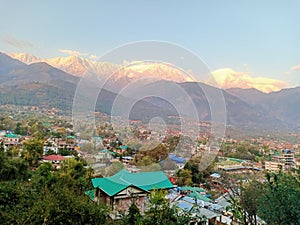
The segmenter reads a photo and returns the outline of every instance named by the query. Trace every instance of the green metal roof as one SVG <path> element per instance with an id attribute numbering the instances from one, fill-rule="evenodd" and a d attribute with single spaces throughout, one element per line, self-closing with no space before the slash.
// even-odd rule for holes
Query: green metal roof
<path id="1" fill-rule="evenodd" d="M 16 134 L 12 134 L 8 133 L 10 134 L 6 134 L 5 137 L 10 138 L 18 138 L 20 137 Z"/>
<path id="2" fill-rule="evenodd" d="M 84 193 L 90 198 L 90 199 L 94 201 L 94 199 L 95 195 L 94 197 L 95 193 L 94 190 L 89 190 Z"/>
<path id="3" fill-rule="evenodd" d="M 112 196 L 116 194 L 129 186 L 134 186 L 143 190 L 148 191 L 155 189 L 166 189 L 174 187 L 167 177 L 162 171 L 152 172 L 131 173 L 124 169 L 119 172 L 113 176 L 104 178 L 96 178 L 92 179 L 92 183 L 95 188 L 99 188 L 105 192 L 110 196 Z"/>
<path id="4" fill-rule="evenodd" d="M 195 199 L 201 200 L 207 202 L 211 202 L 212 200 L 204 196 L 197 192 L 193 191 L 194 192 L 191 192 L 188 196 L 192 198 L 197 198 Z"/>
<path id="5" fill-rule="evenodd" d="M 109 150 L 105 149 L 98 151 L 101 153 L 108 153 L 112 155 L 115 155 L 115 153 Z"/>
<path id="6" fill-rule="evenodd" d="M 70 135 L 65 138 L 69 139 L 75 139 L 75 136 Z"/>
<path id="7" fill-rule="evenodd" d="M 181 189 L 179 190 L 186 191 L 193 191 L 202 192 L 206 192 L 206 190 L 198 187 L 184 186 L 179 188 Z"/>
<path id="8" fill-rule="evenodd" d="M 122 181 L 118 183 L 116 182 L 111 181 L 110 179 L 102 178 L 95 178 L 97 179 L 95 183 L 95 179 L 93 179 L 92 180 L 93 185 L 95 188 L 97 187 L 104 191 L 104 192 L 110 196 L 113 196 L 126 188 L 131 185 L 129 185 L 124 182 L 122 184 Z"/>
<path id="9" fill-rule="evenodd" d="M 44 122 L 44 124 L 46 127 L 50 127 L 51 124 L 48 122 Z"/>
<path id="10" fill-rule="evenodd" d="M 234 158 L 228 158 L 228 160 L 236 162 L 245 162 L 245 160 Z"/>

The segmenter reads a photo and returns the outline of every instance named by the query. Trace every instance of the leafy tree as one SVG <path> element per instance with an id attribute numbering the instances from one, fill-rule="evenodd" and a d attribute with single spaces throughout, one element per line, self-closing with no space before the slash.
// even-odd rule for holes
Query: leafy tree
<path id="1" fill-rule="evenodd" d="M 150 145 L 145 145 L 140 148 L 140 153 L 149 157 L 153 160 L 151 161 L 157 162 L 161 161 L 167 158 L 168 156 L 168 151 L 165 145 L 161 144 L 153 143 L 148 144 Z M 156 147 L 153 147 L 154 146 Z"/>
<path id="2" fill-rule="evenodd" d="M 24 222 L 28 215 L 28 209 L 34 204 L 35 198 L 37 195 L 28 185 L 27 183 L 21 183 L 13 181 L 8 181 L 4 182 L 0 182 L 0 224 L 6 225 L 15 224 L 26 224 Z"/>
<path id="3" fill-rule="evenodd" d="M 32 183 L 33 187 L 38 189 L 40 190 L 44 188 L 50 188 L 51 186 L 56 184 L 58 179 L 58 175 L 54 170 L 52 164 L 47 162 L 48 163 L 44 163 L 39 166 L 33 175 L 31 183 Z"/>
<path id="4" fill-rule="evenodd" d="M 226 209 L 231 211 L 233 215 L 233 219 L 237 221 L 236 222 L 243 224 L 241 225 L 246 225 L 245 219 L 244 212 L 243 208 L 240 202 L 240 199 L 236 197 L 230 196 L 230 199 L 228 201 L 230 204 Z"/>
<path id="5" fill-rule="evenodd" d="M 123 217 L 120 221 L 114 221 L 113 224 L 122 225 L 129 225 L 127 224 L 134 225 L 143 225 L 143 218 L 137 206 L 134 203 L 129 207 L 129 211 L 127 215 Z"/>
<path id="6" fill-rule="evenodd" d="M 19 121 L 16 125 L 15 130 L 14 128 L 14 133 L 17 134 L 21 135 L 25 135 L 27 134 L 27 130 L 26 126 L 25 126 L 20 122 Z"/>
<path id="7" fill-rule="evenodd" d="M 192 179 L 192 175 L 190 170 L 186 169 L 182 169 L 178 171 L 177 174 L 178 179 L 177 180 L 177 185 L 180 186 L 188 186 L 193 184 Z"/>
<path id="8" fill-rule="evenodd" d="M 171 137 L 166 137 L 164 141 L 165 144 L 169 151 L 170 152 L 174 152 L 179 143 L 181 137 L 179 136 L 169 136 Z"/>
<path id="9" fill-rule="evenodd" d="M 60 149 L 59 150 L 59 154 L 63 156 L 68 156 L 72 155 L 76 156 L 79 154 L 75 151 L 66 149 L 67 148 L 62 148 Z"/>
<path id="10" fill-rule="evenodd" d="M 92 154 L 97 152 L 97 151 L 93 143 L 89 142 L 88 142 L 84 144 L 80 147 L 80 149 L 82 152 L 86 152 Z"/>
<path id="11" fill-rule="evenodd" d="M 43 152 L 43 141 L 35 138 L 25 141 L 23 144 L 23 150 L 22 155 L 25 160 L 28 161 L 30 166 L 35 166 L 35 168 L 38 164 L 38 161 L 41 156 L 42 156 Z"/>
<path id="12" fill-rule="evenodd" d="M 87 175 L 88 171 L 83 167 L 81 162 L 74 160 L 60 170 L 54 170 L 51 163 L 47 163 L 41 164 L 34 173 L 30 182 L 13 180 L 0 182 L 0 224 L 88 224 L 104 224 L 108 216 L 108 210 L 106 206 L 94 204 L 88 197 L 83 194 L 87 187 L 82 182 L 89 183 L 90 179 Z M 18 159 L 25 163 L 24 159 Z"/>
<path id="13" fill-rule="evenodd" d="M 267 224 L 274 225 L 280 225 L 287 224 L 296 225 L 300 224 L 300 207 L 299 203 L 300 199 L 300 182 L 295 176 L 281 172 L 275 174 L 266 174 L 267 182 L 263 184 L 262 192 L 258 202 L 259 202 L 258 209 L 258 214 Z"/>
<path id="14" fill-rule="evenodd" d="M 149 204 L 149 209 L 145 214 L 143 224 L 148 225 L 154 225 L 154 224 L 158 225 L 165 224 L 174 225 L 189 224 L 190 220 L 190 217 L 185 214 L 180 214 L 175 206 L 171 206 L 169 201 L 165 198 L 165 196 L 167 192 L 165 191 L 161 191 L 155 190 L 150 193 Z"/>
<path id="15" fill-rule="evenodd" d="M 155 163 L 153 159 L 148 156 L 138 156 L 133 160 L 137 161 L 134 163 L 138 166 L 149 166 L 153 164 L 154 163 Z"/>
<path id="16" fill-rule="evenodd" d="M 164 161 L 160 162 L 160 164 L 164 171 L 165 170 L 176 170 L 177 168 L 176 164 L 169 158 L 165 159 Z"/>
<path id="17" fill-rule="evenodd" d="M 0 144 L 0 154 L 4 154 L 4 143 L 3 140 Z"/>
<path id="18" fill-rule="evenodd" d="M 0 153 L 0 181 L 18 180 L 25 180 L 29 178 L 30 176 L 30 172 L 28 163 L 23 160 L 19 158 L 13 158 L 7 157 Z"/>
<path id="19" fill-rule="evenodd" d="M 29 131 L 34 137 L 38 139 L 42 139 L 46 136 L 47 130 L 47 129 L 42 122 L 37 120 L 38 119 L 32 119 L 29 123 Z"/>
<path id="20" fill-rule="evenodd" d="M 47 225 L 56 224 L 104 224 L 108 216 L 108 212 L 106 206 L 102 205 L 97 205 L 90 201 L 86 196 L 80 195 L 68 188 L 63 188 L 60 186 L 54 186 L 54 189 L 44 189 L 38 197 L 33 205 L 30 209 L 28 217 L 26 221 L 27 224 L 49 224 Z"/>
<path id="21" fill-rule="evenodd" d="M 115 174 L 121 170 L 125 168 L 123 164 L 121 162 L 117 161 L 115 162 L 113 162 L 108 168 L 106 172 L 106 176 L 111 176 Z"/>
<path id="22" fill-rule="evenodd" d="M 262 192 L 262 184 L 256 180 L 252 180 L 248 182 L 250 183 L 243 184 L 241 188 L 240 203 L 243 209 L 244 219 L 250 225 L 256 225 L 257 223 L 257 213 L 259 204 L 258 203 L 259 198 Z"/>

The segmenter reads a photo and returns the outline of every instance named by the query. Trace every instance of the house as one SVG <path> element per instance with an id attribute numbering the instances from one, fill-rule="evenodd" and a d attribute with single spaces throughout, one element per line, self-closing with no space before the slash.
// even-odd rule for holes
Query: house
<path id="1" fill-rule="evenodd" d="M 133 157 L 131 156 L 122 156 L 122 163 L 126 165 L 130 164 L 131 161 L 132 163 Z"/>
<path id="2" fill-rule="evenodd" d="M 184 158 L 180 157 L 177 156 L 173 154 L 169 154 L 168 157 L 176 164 L 179 169 L 183 169 L 184 165 L 185 165 L 186 161 Z"/>
<path id="3" fill-rule="evenodd" d="M 5 135 L 4 138 L 4 144 L 6 147 L 18 145 L 19 143 L 19 135 L 10 133 L 9 133 Z"/>
<path id="4" fill-rule="evenodd" d="M 70 145 L 71 143 L 71 145 L 75 144 L 75 136 L 72 136 L 70 135 L 66 137 L 66 143 Z"/>
<path id="5" fill-rule="evenodd" d="M 43 156 L 43 161 L 45 162 L 49 162 L 57 164 L 61 163 L 59 162 L 67 159 L 63 156 L 59 155 L 50 155 L 48 156 Z"/>
<path id="6" fill-rule="evenodd" d="M 110 151 L 106 149 L 102 150 L 100 150 L 95 156 L 96 161 L 102 163 L 109 163 L 113 158 L 114 160 L 115 153 Z"/>
<path id="7" fill-rule="evenodd" d="M 120 171 L 116 174 L 110 177 L 100 178 L 96 178 L 92 179 L 92 183 L 94 188 L 94 201 L 99 202 L 105 203 L 110 206 L 113 212 L 111 216 L 114 219 L 127 212 L 130 205 L 134 203 L 139 209 L 142 214 L 144 213 L 146 205 L 146 197 L 151 190 L 158 189 L 169 189 L 174 187 L 167 177 L 162 171 L 152 172 L 147 172 L 131 173 L 124 169 Z"/>

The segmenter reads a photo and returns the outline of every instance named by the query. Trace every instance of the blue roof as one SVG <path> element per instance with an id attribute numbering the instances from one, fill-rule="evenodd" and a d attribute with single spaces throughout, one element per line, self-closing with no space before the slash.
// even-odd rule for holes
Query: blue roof
<path id="1" fill-rule="evenodd" d="M 181 201 L 179 201 L 176 205 L 183 210 L 188 211 L 190 211 L 192 209 L 193 205 L 193 204 L 187 202 Z"/>
<path id="2" fill-rule="evenodd" d="M 291 153 L 295 153 L 295 150 L 294 150 L 284 149 L 286 150 L 282 150 L 282 151 L 284 154 Z"/>
<path id="3" fill-rule="evenodd" d="M 134 158 L 131 156 L 122 156 L 123 159 L 132 160 Z"/>
<path id="4" fill-rule="evenodd" d="M 214 178 L 220 178 L 222 176 L 220 174 L 215 172 L 216 173 L 212 173 L 210 176 Z"/>
<path id="5" fill-rule="evenodd" d="M 173 161 L 177 163 L 185 163 L 185 159 L 177 156 L 173 154 L 169 154 L 169 158 Z"/>

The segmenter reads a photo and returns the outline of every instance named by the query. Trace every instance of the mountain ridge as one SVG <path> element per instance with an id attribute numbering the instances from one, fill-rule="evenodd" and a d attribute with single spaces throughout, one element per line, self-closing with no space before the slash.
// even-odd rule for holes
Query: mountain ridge
<path id="1" fill-rule="evenodd" d="M 10 103 L 31 105 L 37 104 L 71 110 L 74 96 L 80 77 L 67 73 L 44 62 L 34 63 L 27 65 L 4 54 L 0 54 L 0 84 L 1 104 L 10 104 Z M 254 89 L 242 89 L 238 88 L 226 90 L 222 90 L 226 105 L 228 124 L 245 126 L 266 127 L 280 129 L 289 129 L 298 130 L 300 126 L 300 87 L 268 93 L 266 94 Z M 195 105 L 200 118 L 209 122 L 210 118 L 209 105 L 203 93 L 195 82 L 185 82 L 177 83 L 173 81 L 162 80 L 143 85 L 141 90 L 155 90 L 163 92 L 168 95 L 166 100 L 172 100 L 174 103 L 173 107 L 155 97 L 142 99 L 140 105 L 136 105 L 136 109 L 130 118 L 147 120 L 153 116 L 163 115 L 164 119 L 177 114 L 176 107 L 187 108 L 183 116 L 188 115 L 190 107 Z M 103 98 L 99 101 L 96 109 L 107 113 L 111 113 L 111 107 L 119 93 L 111 92 L 108 85 Z M 174 85 L 178 86 L 192 98 L 191 102 L 186 101 L 173 89 Z M 124 102 L 130 104 L 136 100 L 130 96 L 124 95 Z M 220 90 L 212 86 L 208 85 L 211 89 Z"/>

